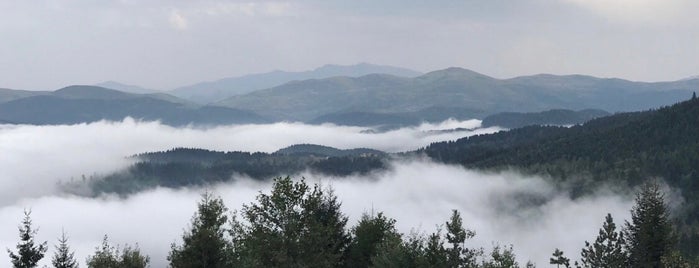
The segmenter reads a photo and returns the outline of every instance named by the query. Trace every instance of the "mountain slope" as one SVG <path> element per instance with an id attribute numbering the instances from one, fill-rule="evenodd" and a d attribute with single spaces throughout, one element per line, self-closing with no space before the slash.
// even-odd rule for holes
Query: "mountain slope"
<path id="1" fill-rule="evenodd" d="M 140 86 L 132 85 L 125 84 L 114 81 L 108 81 L 96 84 L 95 85 L 95 86 L 112 89 L 128 93 L 143 94 L 159 93 L 159 91 L 154 90 L 141 87 Z"/>
<path id="2" fill-rule="evenodd" d="M 603 79 L 580 75 L 566 76 L 540 75 L 501 80 L 460 68 L 449 68 L 413 78 L 398 77 L 386 75 L 371 75 L 360 77 L 338 77 L 290 82 L 280 86 L 229 98 L 215 105 L 250 110 L 278 120 L 292 120 L 309 121 L 330 114 L 357 112 L 387 114 L 412 113 L 429 108 L 446 110 L 458 108 L 472 110 L 474 116 L 482 116 L 502 112 L 536 112 L 553 109 L 598 109 L 615 112 L 641 110 L 677 102 L 688 97 L 699 84 L 699 80 L 652 83 L 635 82 L 618 79 Z M 445 112 L 434 116 L 434 120 L 442 120 L 452 116 Z"/>
<path id="3" fill-rule="evenodd" d="M 676 189 L 680 190 L 684 202 L 673 213 L 678 219 L 682 249 L 696 255 L 699 251 L 699 172 L 699 99 L 695 98 L 672 106 L 650 111 L 618 114 L 593 120 L 583 125 L 569 128 L 533 126 L 489 135 L 474 136 L 451 142 L 435 143 L 420 151 L 439 162 L 460 164 L 470 168 L 489 169 L 515 169 L 529 173 L 544 175 L 569 186 L 575 195 L 580 195 L 602 186 L 619 185 L 625 188 L 636 185 L 648 179 L 660 178 Z"/>
<path id="4" fill-rule="evenodd" d="M 595 118 L 611 115 L 607 112 L 602 110 L 589 109 L 576 111 L 561 109 L 555 109 L 536 113 L 517 113 L 509 112 L 496 114 L 485 117 L 482 121 L 482 127 L 487 127 L 498 126 L 506 128 L 519 128 L 531 125 L 558 125 L 560 126 L 581 124 Z"/>
<path id="5" fill-rule="evenodd" d="M 399 76 L 412 77 L 420 75 L 420 73 L 412 70 L 397 67 L 376 65 L 364 63 L 348 66 L 334 65 L 326 65 L 310 71 L 296 72 L 275 71 L 266 73 L 248 75 L 239 77 L 226 78 L 214 81 L 200 83 L 175 89 L 169 92 L 170 94 L 199 103 L 209 103 L 222 100 L 226 98 L 280 85 L 289 82 L 298 80 L 317 79 L 341 76 L 356 77 L 375 73 L 388 74 Z"/>
<path id="6" fill-rule="evenodd" d="M 197 124 L 208 125 L 242 123 L 261 123 L 269 121 L 254 113 L 237 109 L 207 106 L 201 107 L 183 104 L 187 102 L 165 94 L 132 94 L 110 89 L 92 86 L 70 86 L 53 92 L 32 96 L 17 99 L 0 104 L 0 120 L 30 124 L 71 124 L 91 122 L 102 120 L 123 120 L 126 116 L 144 120 L 161 120 L 164 124 L 175 125 Z"/>
<path id="7" fill-rule="evenodd" d="M 6 89 L 0 88 L 0 103 L 6 102 L 14 100 L 32 96 L 51 94 L 47 91 L 36 91 L 20 90 Z"/>

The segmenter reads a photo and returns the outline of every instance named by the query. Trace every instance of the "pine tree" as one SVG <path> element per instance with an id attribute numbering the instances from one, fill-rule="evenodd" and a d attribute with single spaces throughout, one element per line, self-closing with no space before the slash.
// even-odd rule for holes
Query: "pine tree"
<path id="1" fill-rule="evenodd" d="M 58 240 L 60 245 L 56 246 L 55 245 L 56 251 L 52 259 L 52 263 L 54 268 L 75 268 L 79 267 L 76 260 L 74 256 L 74 252 L 71 252 L 68 243 L 68 239 L 64 231 L 61 236 Z"/>
<path id="2" fill-rule="evenodd" d="M 626 267 L 627 260 L 628 256 L 625 250 L 625 240 L 623 234 L 616 231 L 616 226 L 610 213 L 606 215 L 604 223 L 594 243 L 585 242 L 586 246 L 583 248 L 581 253 L 582 257 L 581 261 L 582 265 L 581 267 L 590 268 L 617 268 Z"/>
<path id="3" fill-rule="evenodd" d="M 352 228 L 352 239 L 347 251 L 346 267 L 351 267 L 364 268 L 372 266 L 371 258 L 376 256 L 380 245 L 387 239 L 395 236 L 399 236 L 395 226 L 395 220 L 386 217 L 381 211 L 375 216 L 371 216 L 367 214 L 363 214 L 358 224 Z"/>
<path id="4" fill-rule="evenodd" d="M 226 230 L 223 225 L 228 222 L 227 209 L 222 200 L 208 192 L 202 194 L 202 198 L 198 205 L 198 210 L 193 217 L 191 225 L 191 229 L 182 236 L 183 244 L 180 246 L 173 244 L 168 258 L 171 267 L 176 268 L 182 268 L 197 267 L 210 268 L 227 267 L 230 263 L 230 243 L 225 237 Z"/>
<path id="5" fill-rule="evenodd" d="M 24 210 L 24 214 L 25 216 L 19 229 L 20 242 L 16 245 L 17 253 L 7 250 L 12 263 L 13 267 L 18 268 L 30 268 L 37 267 L 38 263 L 44 256 L 47 249 L 47 242 L 36 244 L 34 240 L 37 230 L 33 230 L 31 226 L 32 222 L 30 217 L 31 211 Z"/>
<path id="6" fill-rule="evenodd" d="M 668 210 L 664 200 L 664 196 L 657 182 L 651 182 L 643 185 L 640 192 L 636 196 L 635 204 L 631 211 L 632 222 L 626 222 L 624 233 L 627 240 L 627 248 L 629 255 L 629 266 L 643 268 L 661 267 L 661 258 L 671 250 L 674 242 L 672 226 L 668 218 Z"/>
<path id="7" fill-rule="evenodd" d="M 448 267 L 476 267 L 476 257 L 481 253 L 480 251 L 472 250 L 465 248 L 465 241 L 475 236 L 475 232 L 464 228 L 461 216 L 457 210 L 453 210 L 452 216 L 448 222 L 446 222 L 446 227 L 447 231 L 446 238 L 447 242 L 453 246 L 447 250 L 448 262 Z"/>
<path id="8" fill-rule="evenodd" d="M 550 260 L 550 264 L 556 264 L 556 267 L 559 268 L 562 264 L 564 268 L 568 268 L 570 267 L 569 260 L 570 259 L 564 256 L 564 252 L 556 248 L 553 254 L 553 256 Z"/>
<path id="9" fill-rule="evenodd" d="M 150 259 L 148 256 L 142 254 L 137 246 L 133 248 L 129 245 L 125 245 L 123 250 L 120 250 L 118 245 L 116 246 L 110 245 L 108 241 L 108 237 L 105 235 L 100 246 L 97 247 L 95 253 L 87 258 L 87 268 L 144 268 L 149 267 Z"/>

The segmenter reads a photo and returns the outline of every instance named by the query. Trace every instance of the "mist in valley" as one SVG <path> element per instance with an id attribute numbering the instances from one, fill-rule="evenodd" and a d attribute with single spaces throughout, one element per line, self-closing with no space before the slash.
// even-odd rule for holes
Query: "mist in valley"
<path id="1" fill-rule="evenodd" d="M 429 124 L 377 133 L 366 132 L 366 128 L 329 125 L 314 126 L 297 123 L 226 126 L 211 128 L 173 128 L 154 122 L 143 122 L 127 119 L 121 122 L 101 122 L 89 124 L 50 126 L 0 126 L 0 163 L 2 167 L 0 209 L 0 247 L 13 249 L 17 242 L 17 228 L 24 209 L 31 209 L 35 227 L 39 228 L 37 241 L 49 241 L 51 255 L 57 237 L 65 230 L 80 262 L 93 253 L 105 234 L 115 244 L 138 244 L 143 252 L 150 255 L 153 267 L 165 266 L 170 244 L 179 240 L 183 231 L 187 228 L 201 193 L 207 190 L 221 196 L 231 210 L 241 209 L 242 204 L 253 202 L 256 194 L 270 190 L 271 181 L 262 182 L 244 178 L 234 178 L 231 183 L 180 189 L 159 188 L 122 198 L 109 195 L 92 198 L 69 195 L 56 190 L 54 186 L 59 181 L 80 180 L 83 175 L 104 174 L 125 168 L 132 162 L 126 156 L 149 151 L 165 150 L 177 147 L 193 147 L 225 151 L 252 151 L 273 152 L 282 147 L 302 143 L 320 144 L 340 148 L 366 147 L 392 152 L 414 150 L 435 141 L 450 140 L 471 135 L 496 132 L 499 128 L 481 129 L 479 120 L 458 121 L 452 120 L 437 124 Z M 343 212 L 349 217 L 348 227 L 354 226 L 363 213 L 383 212 L 389 217 L 396 219 L 398 230 L 406 234 L 413 232 L 427 234 L 434 232 L 448 219 L 452 209 L 458 209 L 462 214 L 466 226 L 477 234 L 466 246 L 489 249 L 494 245 L 513 245 L 520 262 L 532 261 L 544 265 L 554 248 L 561 248 L 575 258 L 584 241 L 593 239 L 606 213 L 612 213 L 619 224 L 626 218 L 632 202 L 629 196 L 601 190 L 594 194 L 573 200 L 567 192 L 559 190 L 545 178 L 522 175 L 513 171 L 486 173 L 468 170 L 461 167 L 435 163 L 425 158 L 416 158 L 392 160 L 387 171 L 378 171 L 367 175 L 336 178 L 308 173 L 288 175 L 332 188 L 342 203 Z M 0 263 L 9 262 L 6 254 L 1 254 Z"/>

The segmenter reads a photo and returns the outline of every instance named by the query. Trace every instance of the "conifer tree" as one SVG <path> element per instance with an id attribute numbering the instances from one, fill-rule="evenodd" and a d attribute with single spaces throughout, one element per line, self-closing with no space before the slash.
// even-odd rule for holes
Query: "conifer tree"
<path id="1" fill-rule="evenodd" d="M 561 267 L 561 265 L 566 268 L 570 268 L 569 258 L 568 258 L 564 256 L 564 252 L 556 248 L 553 254 L 553 258 L 550 258 L 550 264 L 555 264 L 557 268 Z"/>
<path id="2" fill-rule="evenodd" d="M 674 242 L 672 226 L 668 218 L 668 209 L 664 201 L 664 195 L 657 182 L 650 182 L 643 185 L 640 192 L 637 193 L 635 203 L 631 211 L 631 222 L 626 222 L 624 233 L 627 240 L 627 248 L 629 255 L 629 266 L 643 268 L 650 267 L 661 267 L 661 258 L 672 249 Z"/>
<path id="3" fill-rule="evenodd" d="M 481 252 L 476 250 L 472 250 L 465 247 L 465 241 L 475 236 L 475 232 L 464 228 L 461 216 L 457 210 L 453 210 L 451 218 L 446 224 L 447 233 L 446 238 L 447 242 L 453 246 L 451 248 L 447 249 L 448 267 L 476 267 L 476 258 Z"/>
<path id="4" fill-rule="evenodd" d="M 110 245 L 108 241 L 108 237 L 105 235 L 100 246 L 96 248 L 94 255 L 88 256 L 87 261 L 87 268 L 144 268 L 149 267 L 150 259 L 148 256 L 142 254 L 137 246 L 133 248 L 129 245 L 125 245 L 123 250 L 120 250 L 118 245 L 116 246 Z"/>
<path id="5" fill-rule="evenodd" d="M 351 267 L 364 268 L 372 266 L 371 259 L 377 254 L 379 246 L 387 239 L 397 236 L 399 237 L 395 227 L 395 220 L 386 217 L 381 211 L 376 216 L 364 214 L 357 225 L 353 227 L 351 232 L 353 236 L 349 246 L 346 263 L 346 267 Z"/>
<path id="6" fill-rule="evenodd" d="M 227 230 L 224 227 L 228 220 L 228 216 L 226 214 L 228 210 L 221 199 L 212 195 L 211 193 L 207 192 L 202 195 L 202 198 L 198 205 L 198 210 L 192 218 L 191 229 L 182 236 L 183 244 L 180 246 L 173 244 L 168 258 L 171 267 L 176 268 L 182 268 L 197 267 L 210 268 L 227 267 L 230 263 L 230 251 L 231 247 L 230 242 L 226 239 L 225 234 Z"/>
<path id="7" fill-rule="evenodd" d="M 52 259 L 52 264 L 54 268 L 78 268 L 79 266 L 74 256 L 74 252 L 71 252 L 68 243 L 68 239 L 63 231 L 61 236 L 58 240 L 59 244 L 55 247 L 56 251 Z"/>
<path id="8" fill-rule="evenodd" d="M 610 213 L 606 215 L 604 223 L 594 243 L 585 242 L 586 246 L 582 250 L 581 267 L 590 268 L 619 268 L 626 267 L 628 257 L 625 248 L 625 240 L 623 235 L 624 234 L 616 231 L 616 226 Z"/>
<path id="9" fill-rule="evenodd" d="M 20 242 L 16 245 L 17 253 L 12 252 L 11 250 L 7 249 L 13 267 L 18 268 L 30 268 L 37 267 L 38 263 L 44 256 L 47 249 L 47 242 L 36 244 L 34 239 L 37 232 L 37 230 L 32 229 L 32 222 L 30 217 L 31 211 L 24 210 L 24 214 L 25 216 L 19 229 Z"/>

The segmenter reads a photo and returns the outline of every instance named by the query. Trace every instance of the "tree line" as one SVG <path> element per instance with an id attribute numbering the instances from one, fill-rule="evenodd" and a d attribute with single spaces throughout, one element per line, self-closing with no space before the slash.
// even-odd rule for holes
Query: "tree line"
<path id="1" fill-rule="evenodd" d="M 255 201 L 244 205 L 240 212 L 230 213 L 221 198 L 207 192 L 203 194 L 189 227 L 183 234 L 179 243 L 172 244 L 167 259 L 169 268 L 270 267 L 447 267 L 502 268 L 535 267 L 533 262 L 521 264 L 517 261 L 512 245 L 497 245 L 490 249 L 468 246 L 468 241 L 477 234 L 466 227 L 459 211 L 453 210 L 450 218 L 434 232 L 429 234 L 417 233 L 402 234 L 396 228 L 396 220 L 388 217 L 382 212 L 363 215 L 356 225 L 348 228 L 348 217 L 341 212 L 341 204 L 331 188 L 324 188 L 317 184 L 309 185 L 303 180 L 295 181 L 288 177 L 275 179 L 271 192 L 258 194 Z M 556 248 L 549 263 L 558 267 L 614 268 L 629 267 L 697 267 L 698 262 L 690 262 L 676 249 L 677 241 L 661 188 L 655 181 L 643 185 L 637 195 L 630 219 L 619 231 L 609 213 L 604 220 L 598 236 L 592 243 L 586 241 L 578 261 L 572 261 Z M 136 246 L 112 246 L 105 235 L 102 242 L 86 260 L 87 268 L 136 268 L 149 267 L 151 259 Z M 35 241 L 36 230 L 32 228 L 31 212 L 26 211 L 19 229 L 20 240 L 15 251 L 7 249 L 14 268 L 35 268 L 48 251 L 47 242 Z M 77 268 L 79 264 L 69 246 L 66 234 L 62 233 L 55 248 L 51 263 L 55 268 Z"/>

